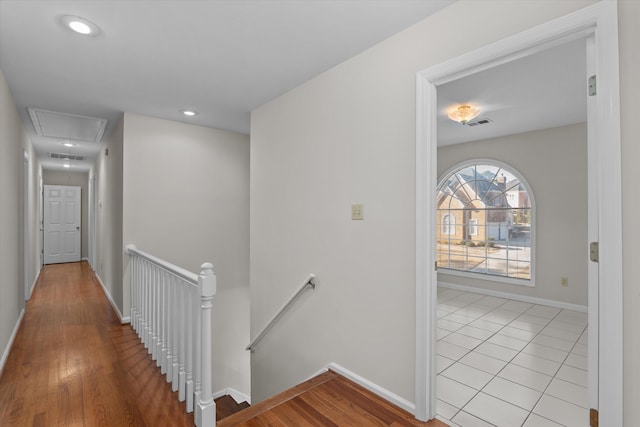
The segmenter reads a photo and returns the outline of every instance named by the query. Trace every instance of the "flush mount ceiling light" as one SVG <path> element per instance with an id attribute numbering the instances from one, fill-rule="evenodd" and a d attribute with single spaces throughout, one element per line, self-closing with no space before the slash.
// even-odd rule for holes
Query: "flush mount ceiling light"
<path id="1" fill-rule="evenodd" d="M 69 164 L 63 164 L 63 167 L 66 168 L 71 168 L 71 165 Z"/>
<path id="2" fill-rule="evenodd" d="M 92 36 L 97 36 L 101 32 L 99 27 L 92 22 L 84 18 L 76 16 L 70 15 L 64 15 L 59 18 L 62 25 L 66 28 L 76 33 L 81 35 Z"/>
<path id="3" fill-rule="evenodd" d="M 188 109 L 184 109 L 186 110 L 181 110 L 181 112 L 183 115 L 191 117 L 197 115 L 198 113 L 194 110 Z"/>
<path id="4" fill-rule="evenodd" d="M 69 143 L 71 142 L 66 142 L 62 144 L 63 146 L 68 147 L 73 147 L 77 144 Z"/>
<path id="5" fill-rule="evenodd" d="M 478 116 L 480 112 L 479 110 L 471 106 L 467 105 L 461 105 L 456 108 L 448 113 L 448 117 L 452 120 L 460 123 L 464 125 L 469 121 Z"/>

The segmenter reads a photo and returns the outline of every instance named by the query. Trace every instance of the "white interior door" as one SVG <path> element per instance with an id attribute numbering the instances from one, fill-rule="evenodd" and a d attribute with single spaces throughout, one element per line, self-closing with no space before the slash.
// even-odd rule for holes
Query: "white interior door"
<path id="1" fill-rule="evenodd" d="M 81 236 L 81 188 L 77 186 L 67 186 L 45 185 L 44 194 L 44 264 L 78 262 L 81 258 L 80 240 Z"/>

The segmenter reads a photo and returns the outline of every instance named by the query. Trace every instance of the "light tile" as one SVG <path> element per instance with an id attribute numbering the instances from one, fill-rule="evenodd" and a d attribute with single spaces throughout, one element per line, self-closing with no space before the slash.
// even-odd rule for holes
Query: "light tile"
<path id="1" fill-rule="evenodd" d="M 509 300 L 497 297 L 488 296 L 475 302 L 475 304 L 480 305 L 487 306 L 485 307 L 495 308 L 509 301 Z"/>
<path id="2" fill-rule="evenodd" d="M 504 335 L 503 336 L 500 332 L 495 335 L 486 341 L 488 342 L 515 350 L 519 351 L 523 349 L 528 343 L 528 341 L 524 341 L 519 339 Z"/>
<path id="3" fill-rule="evenodd" d="M 585 370 L 588 370 L 588 358 L 572 353 L 570 353 L 564 363 L 564 364 L 577 368 Z"/>
<path id="4" fill-rule="evenodd" d="M 445 329 L 439 328 L 437 328 L 436 331 L 436 336 L 437 340 L 440 340 L 448 335 L 452 333 L 452 332 Z"/>
<path id="5" fill-rule="evenodd" d="M 588 380 L 587 371 L 570 366 L 566 365 L 562 365 L 555 377 L 584 387 L 588 387 Z"/>
<path id="6" fill-rule="evenodd" d="M 546 318 L 529 314 L 529 312 L 528 312 L 517 318 L 519 319 L 518 320 L 524 321 L 536 324 L 545 326 L 550 322 L 550 318 Z"/>
<path id="7" fill-rule="evenodd" d="M 573 343 L 577 342 L 581 335 L 581 333 L 579 333 L 558 329 L 549 325 L 542 330 L 539 334 L 563 340 Z"/>
<path id="8" fill-rule="evenodd" d="M 506 325 L 512 321 L 517 317 L 517 314 L 510 312 L 504 311 L 506 312 L 498 312 L 494 311 L 488 313 L 482 316 L 481 319 L 487 320 L 492 322 L 501 324 Z"/>
<path id="9" fill-rule="evenodd" d="M 483 392 L 527 410 L 527 411 L 531 411 L 543 393 L 524 386 L 499 377 L 494 377 L 482 390 Z"/>
<path id="10" fill-rule="evenodd" d="M 533 411 L 536 414 L 565 426 L 585 427 L 589 425 L 589 411 L 586 409 L 554 397 L 547 395 L 543 395 Z"/>
<path id="11" fill-rule="evenodd" d="M 477 390 L 455 381 L 441 375 L 437 375 L 437 398 L 457 408 L 463 407 L 477 392 Z"/>
<path id="12" fill-rule="evenodd" d="M 587 345 L 578 343 L 576 343 L 570 353 L 574 353 L 584 357 L 588 357 L 588 352 Z"/>
<path id="13" fill-rule="evenodd" d="M 453 305 L 445 303 L 441 303 L 443 304 L 437 304 L 437 310 L 440 310 L 448 313 L 452 313 L 457 311 L 461 309 L 460 307 Z"/>
<path id="14" fill-rule="evenodd" d="M 511 311 L 512 311 L 519 314 L 523 313 L 533 307 L 533 304 L 517 301 L 515 301 L 511 300 L 500 306 L 500 309 Z"/>
<path id="15" fill-rule="evenodd" d="M 465 325 L 471 322 L 476 319 L 475 317 L 467 316 L 455 313 L 453 313 L 443 318 L 444 319 L 449 320 L 460 323 L 465 324 Z"/>
<path id="16" fill-rule="evenodd" d="M 442 341 L 448 342 L 471 350 L 478 346 L 478 345 L 482 344 L 482 340 L 471 337 L 455 332 L 443 338 Z"/>
<path id="17" fill-rule="evenodd" d="M 515 356 L 519 353 L 515 350 L 511 349 L 490 343 L 486 342 L 477 347 L 475 350 L 476 352 L 508 362 Z"/>
<path id="18" fill-rule="evenodd" d="M 552 377 L 536 371 L 511 363 L 499 372 L 498 376 L 538 391 L 543 392 L 547 387 L 552 379 Z"/>
<path id="19" fill-rule="evenodd" d="M 531 342 L 537 344 L 538 344 L 557 349 L 567 352 L 567 353 L 572 349 L 575 342 L 571 342 L 549 336 L 543 335 L 542 334 L 545 330 L 541 331 L 541 335 L 537 335 Z"/>
<path id="20" fill-rule="evenodd" d="M 475 305 L 471 305 L 460 309 L 455 313 L 475 318 L 477 318 L 487 313 L 489 310 L 488 308 L 476 307 Z"/>
<path id="21" fill-rule="evenodd" d="M 588 343 L 588 329 L 585 329 L 585 330 L 578 341 L 579 344 L 587 345 Z"/>
<path id="22" fill-rule="evenodd" d="M 455 422 L 459 425 L 466 427 L 492 427 L 492 425 L 468 413 L 461 411 L 451 420 Z"/>
<path id="23" fill-rule="evenodd" d="M 555 319 L 563 322 L 572 324 L 580 326 L 587 326 L 588 321 L 588 317 L 587 313 L 574 312 L 567 310 L 563 310 Z"/>
<path id="24" fill-rule="evenodd" d="M 442 356 L 436 354 L 436 362 L 437 372 L 438 374 L 442 372 L 445 369 L 452 365 L 455 361 Z"/>
<path id="25" fill-rule="evenodd" d="M 557 378 L 554 378 L 545 392 L 547 394 L 585 408 L 588 408 L 588 396 L 587 387 L 580 386 Z"/>
<path id="26" fill-rule="evenodd" d="M 506 365 L 505 361 L 482 354 L 475 351 L 472 351 L 460 359 L 459 362 L 494 375 L 498 373 Z"/>
<path id="27" fill-rule="evenodd" d="M 493 377 L 493 375 L 472 367 L 459 363 L 455 363 L 445 370 L 440 374 L 454 380 L 455 380 L 478 390 L 482 389 Z"/>
<path id="28" fill-rule="evenodd" d="M 525 353 L 557 362 L 562 363 L 565 359 L 568 354 L 568 352 L 545 346 L 533 343 L 529 343 L 522 351 Z"/>
<path id="29" fill-rule="evenodd" d="M 464 407 L 464 411 L 496 426 L 501 427 L 508 427 L 521 426 L 527 417 L 529 412 L 514 405 L 481 392 L 477 395 Z"/>
<path id="30" fill-rule="evenodd" d="M 484 295 L 468 292 L 463 292 L 463 293 L 459 295 L 452 299 L 452 301 L 460 302 L 461 303 L 465 303 L 465 305 L 468 305 L 472 303 L 480 300 L 484 298 Z"/>
<path id="31" fill-rule="evenodd" d="M 535 305 L 528 310 L 526 314 L 542 318 L 548 319 L 552 319 L 558 315 L 561 311 L 561 309 L 545 306 L 539 305 Z"/>
<path id="32" fill-rule="evenodd" d="M 437 320 L 437 327 L 443 329 L 450 330 L 448 331 L 454 332 L 464 326 L 464 324 L 457 322 L 452 321 L 445 318 L 442 318 Z"/>
<path id="33" fill-rule="evenodd" d="M 541 325 L 534 322 L 531 322 L 527 320 L 516 319 L 508 324 L 508 326 L 528 331 L 536 333 L 540 332 L 546 325 Z"/>
<path id="34" fill-rule="evenodd" d="M 521 353 L 514 357 L 511 363 L 545 374 L 545 375 L 554 376 L 559 369 L 562 364 L 549 360 L 538 357 L 525 353 Z"/>
<path id="35" fill-rule="evenodd" d="M 504 325 L 486 320 L 482 319 L 477 319 L 469 324 L 469 326 L 471 326 L 489 331 L 494 333 L 500 330 L 504 327 Z"/>
<path id="36" fill-rule="evenodd" d="M 526 422 L 524 423 L 522 427 L 563 427 L 561 425 L 540 416 L 532 413 L 528 418 Z"/>
<path id="37" fill-rule="evenodd" d="M 459 409 L 439 399 L 436 399 L 436 413 L 441 416 L 445 418 L 450 419 L 459 411 Z"/>
<path id="38" fill-rule="evenodd" d="M 464 356 L 469 350 L 463 347 L 458 346 L 441 340 L 437 342 L 436 349 L 436 354 L 453 360 L 457 360 Z"/>
<path id="39" fill-rule="evenodd" d="M 554 319 L 547 326 L 562 330 L 576 333 L 581 334 L 583 333 L 586 327 L 584 326 L 567 323 L 560 320 Z"/>
<path id="40" fill-rule="evenodd" d="M 500 334 L 519 339 L 529 341 L 534 338 L 537 334 L 534 332 L 516 328 L 511 326 L 506 326 L 500 330 Z"/>
<path id="41" fill-rule="evenodd" d="M 467 325 L 457 331 L 458 333 L 478 339 L 483 340 L 490 338 L 494 333 L 493 332 Z"/>

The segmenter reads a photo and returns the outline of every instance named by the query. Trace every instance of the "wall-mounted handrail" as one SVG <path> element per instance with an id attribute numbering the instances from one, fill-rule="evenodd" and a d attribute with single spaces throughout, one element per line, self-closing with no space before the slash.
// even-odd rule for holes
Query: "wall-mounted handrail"
<path id="1" fill-rule="evenodd" d="M 306 279 L 286 302 L 276 313 L 262 330 L 251 342 L 245 349 L 254 352 L 257 345 L 271 329 L 275 323 L 300 295 L 307 287 L 315 288 L 314 280 L 316 276 L 312 273 Z"/>

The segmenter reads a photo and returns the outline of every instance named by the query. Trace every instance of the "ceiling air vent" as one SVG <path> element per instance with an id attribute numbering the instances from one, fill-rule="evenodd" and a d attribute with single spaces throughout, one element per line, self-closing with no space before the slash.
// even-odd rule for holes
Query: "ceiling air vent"
<path id="1" fill-rule="evenodd" d="M 81 161 L 84 160 L 84 156 L 68 154 L 64 153 L 49 153 L 49 157 L 54 159 L 73 160 Z"/>
<path id="2" fill-rule="evenodd" d="M 104 119 L 57 112 L 31 108 L 27 108 L 32 120 L 35 131 L 39 136 L 89 142 L 100 142 L 106 128 L 108 121 Z"/>
<path id="3" fill-rule="evenodd" d="M 493 122 L 489 119 L 485 118 L 481 119 L 478 119 L 470 121 L 465 124 L 468 126 L 475 126 L 487 124 Z"/>

